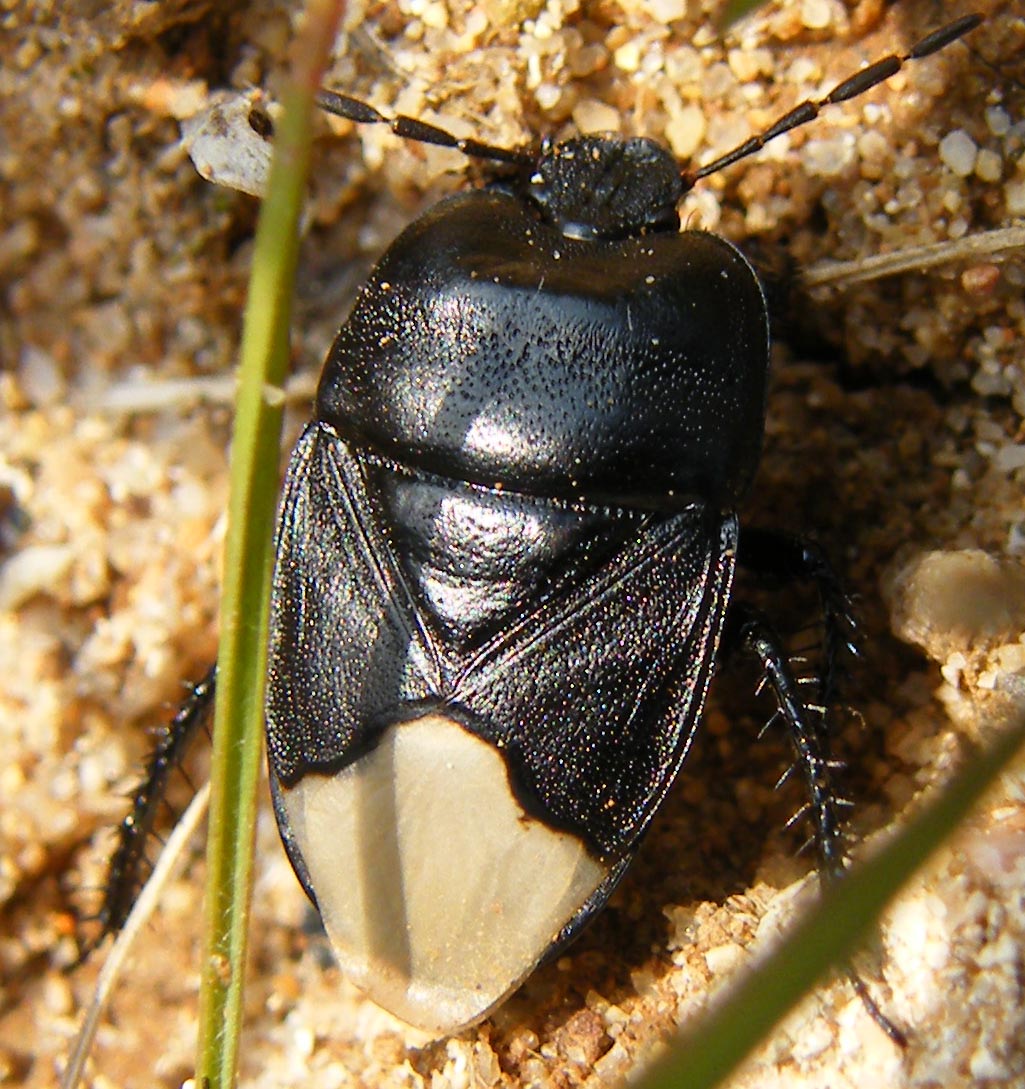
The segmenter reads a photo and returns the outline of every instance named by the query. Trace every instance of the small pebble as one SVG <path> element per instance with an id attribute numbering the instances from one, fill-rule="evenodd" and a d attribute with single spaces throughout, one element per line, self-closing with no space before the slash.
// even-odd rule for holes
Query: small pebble
<path id="1" fill-rule="evenodd" d="M 976 145 L 969 135 L 960 128 L 947 134 L 941 141 L 939 147 L 939 152 L 942 162 L 955 174 L 960 177 L 969 177 L 975 168 L 978 152 Z"/>

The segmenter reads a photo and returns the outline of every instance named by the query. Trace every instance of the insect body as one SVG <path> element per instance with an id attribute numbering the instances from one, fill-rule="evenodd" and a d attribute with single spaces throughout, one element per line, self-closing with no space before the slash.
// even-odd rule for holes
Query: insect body
<path id="1" fill-rule="evenodd" d="M 780 647 L 766 624 L 729 600 L 741 540 L 736 511 L 755 473 L 761 448 L 769 357 L 769 317 L 759 278 L 737 248 L 707 232 L 680 232 L 676 204 L 694 179 L 653 141 L 586 135 L 530 154 L 460 144 L 468 153 L 510 161 L 519 172 L 502 187 L 455 195 L 403 232 L 375 269 L 331 349 L 319 386 L 315 417 L 292 454 L 281 512 L 272 605 L 267 728 L 276 813 L 293 866 L 320 912 L 343 968 L 379 1003 L 419 1027 L 446 1033 L 481 1019 L 600 908 L 622 874 L 689 751 L 723 635 L 757 653 L 768 672 L 808 784 L 825 869 L 839 872 L 835 805 L 824 752 Z M 761 533 L 740 555 L 755 565 L 799 568 L 819 581 L 834 643 L 845 616 L 844 600 L 828 568 L 789 538 Z M 888 58 L 838 87 L 824 102 L 840 101 L 892 74 L 903 58 Z M 356 100 L 325 94 L 324 104 L 358 121 L 385 120 Z M 391 124 L 405 136 L 456 144 L 444 131 L 402 117 Z M 909 56 L 937 49 L 975 24 L 970 18 L 927 38 Z M 822 103 L 806 103 L 775 125 L 769 137 L 813 117 Z"/>
<path id="2" fill-rule="evenodd" d="M 702 708 L 729 597 L 738 543 L 735 507 L 756 467 L 761 438 L 768 356 L 767 316 L 758 280 L 738 250 L 710 234 L 668 232 L 607 243 L 569 238 L 518 197 L 481 190 L 445 201 L 402 234 L 376 269 L 336 341 L 319 385 L 317 415 L 292 456 L 283 504 L 274 587 L 267 720 L 278 817 L 294 864 L 350 974 L 384 1005 L 420 1026 L 443 1031 L 477 1020 L 523 978 L 560 934 L 570 934 L 604 901 L 680 767 Z M 559 150 L 603 171 L 602 149 L 589 139 Z"/>
<path id="3" fill-rule="evenodd" d="M 266 721 L 274 805 L 285 847 L 347 973 L 376 1001 L 409 1022 L 440 1035 L 479 1021 L 601 908 L 629 863 L 689 751 L 721 650 L 737 646 L 757 656 L 775 696 L 806 784 L 823 874 L 835 878 L 843 867 L 822 725 L 802 695 L 771 627 L 731 594 L 736 565 L 812 579 L 826 611 L 825 696 L 851 623 L 840 586 L 816 549 L 783 533 L 740 530 L 737 512 L 756 470 L 761 448 L 769 357 L 769 317 L 762 286 L 747 259 L 730 243 L 701 231 L 680 232 L 676 204 L 693 182 L 891 75 L 906 60 L 932 53 L 978 25 L 971 15 L 926 37 L 904 56 L 885 58 L 709 166 L 689 173 L 653 141 L 588 135 L 528 152 L 489 147 L 405 117 L 389 121 L 395 131 L 507 164 L 499 185 L 446 199 L 403 232 L 376 267 L 330 351 L 319 385 L 315 415 L 291 457 L 280 512 L 273 590 Z M 358 122 L 388 120 L 363 102 L 327 93 L 321 103 Z"/>

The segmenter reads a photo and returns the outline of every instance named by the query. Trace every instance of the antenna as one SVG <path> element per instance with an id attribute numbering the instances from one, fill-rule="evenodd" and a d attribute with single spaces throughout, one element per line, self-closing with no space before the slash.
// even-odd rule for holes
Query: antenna
<path id="1" fill-rule="evenodd" d="M 853 99 L 894 75 L 908 62 L 919 60 L 943 49 L 979 26 L 983 21 L 981 14 L 973 13 L 959 18 L 923 37 L 905 53 L 888 55 L 844 80 L 823 98 L 805 100 L 761 133 L 753 136 L 705 166 L 680 170 L 681 196 L 693 188 L 698 181 L 760 150 L 770 141 L 815 119 L 824 107 Z M 470 138 L 461 139 L 433 124 L 401 114 L 389 117 L 366 102 L 345 94 L 323 89 L 316 96 L 317 104 L 326 111 L 357 123 L 386 124 L 398 137 L 459 150 L 468 157 L 500 162 L 530 169 L 538 166 L 538 153 L 530 150 L 502 148 Z M 542 147 L 542 156 L 549 144 Z"/>
<path id="2" fill-rule="evenodd" d="M 823 98 L 806 100 L 787 113 L 765 131 L 749 138 L 733 149 L 704 166 L 691 170 L 683 170 L 680 175 L 684 193 L 688 191 L 700 180 L 758 151 L 775 138 L 815 119 L 823 107 L 853 99 L 897 73 L 907 62 L 921 59 L 944 48 L 980 25 L 984 18 L 978 14 L 970 14 L 962 17 L 932 32 L 913 45 L 907 53 L 888 55 L 844 80 Z"/>
<path id="3" fill-rule="evenodd" d="M 325 111 L 358 123 L 382 123 L 388 125 L 396 136 L 417 141 L 457 149 L 469 157 L 502 162 L 527 167 L 535 165 L 536 157 L 527 151 L 503 148 L 471 139 L 460 139 L 445 130 L 424 121 L 401 114 L 389 118 L 368 103 L 344 94 L 322 89 L 316 94 L 316 102 Z"/>

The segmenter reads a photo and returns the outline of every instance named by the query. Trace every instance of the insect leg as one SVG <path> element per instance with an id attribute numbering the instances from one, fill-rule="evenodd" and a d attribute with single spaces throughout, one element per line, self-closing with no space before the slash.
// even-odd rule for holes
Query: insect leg
<path id="1" fill-rule="evenodd" d="M 844 854 L 839 811 L 842 803 L 836 791 L 832 773 L 834 764 L 830 757 L 826 732 L 815 725 L 817 716 L 810 717 L 784 648 L 772 628 L 761 614 L 742 603 L 734 603 L 727 616 L 724 643 L 727 649 L 737 647 L 756 658 L 775 697 L 779 714 L 785 723 L 797 765 L 803 775 L 808 800 L 797 816 L 808 815 L 814 825 L 821 883 L 826 886 L 836 884 L 844 874 Z M 852 969 L 848 969 L 848 978 L 872 1019 L 898 1047 L 905 1048 L 908 1042 L 903 1032 L 887 1018 L 871 996 L 864 981 Z"/>
<path id="2" fill-rule="evenodd" d="M 803 776 L 808 800 L 802 811 L 808 815 L 813 823 L 823 879 L 830 882 L 843 874 L 843 853 L 837 797 L 825 734 L 812 719 L 785 650 L 773 629 L 758 611 L 742 603 L 733 603 L 728 614 L 723 642 L 728 650 L 735 647 L 756 658 L 775 698 L 779 714 L 785 723 L 797 766 Z"/>
<path id="3" fill-rule="evenodd" d="M 193 686 L 148 759 L 142 781 L 134 794 L 131 810 L 122 823 L 116 848 L 111 858 L 102 902 L 92 921 L 98 924 L 97 934 L 82 942 L 79 961 L 83 960 L 109 935 L 121 930 L 146 879 L 147 847 L 152 836 L 159 808 L 164 801 L 172 774 L 181 770 L 187 753 L 199 730 L 206 726 L 212 713 L 216 681 L 216 663 L 199 682 Z"/>
<path id="4" fill-rule="evenodd" d="M 821 547 L 809 539 L 777 530 L 746 527 L 741 535 L 738 564 L 757 575 L 787 581 L 800 580 L 812 583 L 818 594 L 824 626 L 824 637 L 819 698 L 822 705 L 828 708 L 835 694 L 839 671 L 844 657 L 856 657 L 860 654 L 857 642 L 858 630 L 851 601 L 840 580 Z"/>

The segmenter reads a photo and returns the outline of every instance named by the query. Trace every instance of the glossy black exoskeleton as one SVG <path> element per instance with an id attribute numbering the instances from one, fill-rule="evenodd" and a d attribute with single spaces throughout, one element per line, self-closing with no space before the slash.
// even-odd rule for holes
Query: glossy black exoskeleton
<path id="1" fill-rule="evenodd" d="M 740 530 L 736 511 L 751 483 L 761 452 L 769 358 L 769 317 L 759 278 L 735 246 L 707 232 L 681 231 L 676 205 L 693 183 L 815 116 L 822 104 L 846 100 L 966 33 L 980 20 L 970 15 L 926 37 L 904 56 L 884 58 L 703 169 L 688 172 L 652 140 L 587 135 L 529 152 L 489 147 L 408 118 L 387 119 L 363 102 L 325 92 L 321 104 L 357 122 L 388 122 L 397 133 L 507 164 L 501 184 L 448 198 L 416 221 L 392 244 L 360 292 L 326 359 L 314 417 L 292 454 L 280 511 L 271 618 L 267 735 L 275 809 L 288 854 L 348 974 L 381 1005 L 430 1032 L 452 1032 L 483 1017 L 600 908 L 626 868 L 689 750 L 723 645 L 752 651 L 766 672 L 806 783 L 823 873 L 835 877 L 842 867 L 835 798 L 821 723 L 802 695 L 781 647 L 765 621 L 730 596 L 736 564 L 811 578 L 825 606 L 827 636 L 823 689 L 852 626 L 840 585 L 816 549 L 787 534 Z"/>
<path id="2" fill-rule="evenodd" d="M 478 1019 L 519 982 L 564 929 L 573 930 L 606 896 L 680 767 L 702 707 L 720 638 L 739 541 L 735 507 L 758 464 L 769 347 L 766 311 L 757 278 L 738 250 L 712 235 L 674 231 L 604 242 L 566 237 L 524 199 L 485 190 L 445 200 L 402 234 L 375 269 L 332 347 L 318 390 L 316 417 L 292 454 L 282 507 L 272 608 L 267 724 L 277 812 L 294 867 L 319 908 L 347 971 L 386 1007 L 422 1027 L 443 1032 Z"/>

